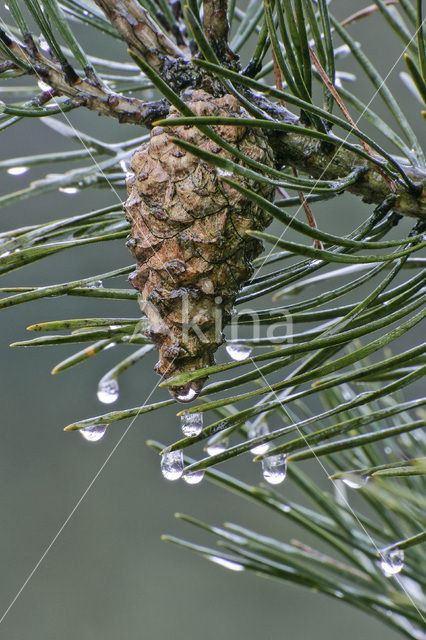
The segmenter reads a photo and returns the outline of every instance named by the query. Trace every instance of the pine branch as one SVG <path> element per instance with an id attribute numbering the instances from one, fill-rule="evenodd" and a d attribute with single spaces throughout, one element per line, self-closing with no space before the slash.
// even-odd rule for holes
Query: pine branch
<path id="1" fill-rule="evenodd" d="M 140 56 L 156 70 L 161 71 L 165 62 L 171 59 L 178 59 L 183 57 L 183 50 L 177 46 L 162 32 L 146 10 L 137 2 L 133 0 L 95 0 L 97 5 L 103 10 L 106 16 L 115 27 L 133 53 Z"/>
<path id="2" fill-rule="evenodd" d="M 35 45 L 31 47 L 23 45 L 13 38 L 1 31 L 0 36 L 10 52 L 15 58 L 14 68 L 19 70 L 19 62 L 24 68 L 31 67 L 31 75 L 34 75 L 55 91 L 56 95 L 64 95 L 73 99 L 79 106 L 83 106 L 98 113 L 98 114 L 116 118 L 120 122 L 148 126 L 160 116 L 168 113 L 167 105 L 164 100 L 152 102 L 144 102 L 136 98 L 128 97 L 111 91 L 100 85 L 88 77 L 80 78 L 70 66 L 66 71 L 56 62 L 42 53 Z M 0 56 L 5 54 L 0 50 Z"/>
<path id="3" fill-rule="evenodd" d="M 188 58 L 186 49 L 172 43 L 161 31 L 145 9 L 132 0 L 99 0 L 98 4 L 117 29 L 132 53 L 141 56 L 153 69 L 157 69 L 168 84 L 177 88 L 200 86 L 207 73 L 219 74 L 219 78 L 227 78 L 242 89 L 250 102 L 256 103 L 277 122 L 289 123 L 301 129 L 301 133 L 288 131 L 281 133 L 269 128 L 265 130 L 275 154 L 276 167 L 289 165 L 318 179 L 335 180 L 347 175 L 360 166 L 366 169 L 355 183 L 347 187 L 348 191 L 363 198 L 368 203 L 381 204 L 389 193 L 389 179 L 380 168 L 338 145 L 338 141 L 328 146 L 306 136 L 302 121 L 280 105 L 254 95 L 254 91 L 263 89 L 270 96 L 297 104 L 301 102 L 278 90 L 274 90 L 229 69 L 217 67 L 211 63 L 198 61 L 198 70 Z M 62 65 L 43 54 L 31 39 L 27 47 L 3 32 L 2 41 L 11 57 L 15 68 L 28 73 L 34 73 L 58 94 L 72 98 L 78 106 L 83 106 L 100 114 L 116 118 L 121 122 L 148 126 L 168 113 L 167 100 L 148 102 L 114 92 L 98 82 L 91 74 L 84 78 L 79 77 L 69 64 Z M 420 219 L 426 219 L 426 179 L 421 167 L 403 167 L 410 186 L 399 183 L 395 189 L 396 200 L 394 207 L 398 213 Z M 222 0 L 205 2 L 204 26 L 207 38 L 221 57 L 229 59 L 233 56 L 227 44 L 228 30 L 226 3 Z M 311 105 L 310 111 L 321 113 L 320 109 Z M 348 127 L 353 133 L 358 134 L 358 128 Z M 325 114 L 334 123 L 338 118 Z M 0 55 L 6 55 L 3 47 Z M 309 104 L 304 107 L 309 111 Z"/>

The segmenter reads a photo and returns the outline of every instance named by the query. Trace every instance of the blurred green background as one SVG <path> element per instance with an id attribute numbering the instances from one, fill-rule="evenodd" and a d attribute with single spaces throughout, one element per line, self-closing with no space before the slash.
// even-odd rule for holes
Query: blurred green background
<path id="1" fill-rule="evenodd" d="M 129 351 L 111 349 L 92 361 L 53 377 L 48 374 L 55 364 L 78 349 L 71 347 L 10 350 L 9 343 L 27 337 L 25 328 L 32 323 L 59 318 L 138 314 L 134 304 L 65 297 L 37 302 L 3 311 L 0 316 L 1 352 L 0 545 L 1 586 L 0 591 L 0 617 L 13 601 L 65 521 L 66 525 L 0 624 L 0 637 L 13 640 L 150 638 L 184 640 L 230 638 L 258 639 L 293 638 L 361 639 L 367 637 L 395 640 L 398 636 L 379 623 L 340 603 L 305 590 L 258 578 L 251 574 L 230 572 L 159 540 L 165 532 L 203 542 L 202 533 L 174 520 L 174 511 L 187 513 L 216 525 L 228 520 L 286 540 L 295 537 L 309 542 L 304 533 L 285 523 L 282 519 L 205 482 L 197 486 L 168 482 L 161 477 L 158 457 L 144 445 L 148 437 L 168 444 L 178 438 L 179 426 L 175 408 L 138 418 L 118 447 L 114 449 L 128 423 L 115 423 L 99 443 L 88 443 L 77 434 L 63 433 L 63 425 L 110 409 L 96 400 L 97 380 Z M 66 281 L 132 263 L 124 243 L 115 242 L 66 252 L 3 279 L 3 285 L 38 285 Z M 1 227 L 6 229 L 98 208 L 125 198 L 124 192 L 88 191 L 72 196 L 56 192 L 2 211 Z M 2 133 L 0 158 L 75 147 L 35 120 L 23 123 Z M 399 42 L 376 15 L 352 28 L 352 33 L 361 40 L 383 74 L 388 72 L 400 54 Z M 141 405 L 159 380 L 153 371 L 154 353 L 121 377 L 121 395 L 114 408 Z M 320 225 L 339 234 L 367 216 L 371 208 L 347 196 L 314 208 Z M 111 141 L 138 135 L 135 129 L 81 110 L 73 113 L 70 121 L 92 135 Z M 415 101 L 409 96 L 398 78 L 399 65 L 388 80 L 418 132 L 422 124 Z M 89 53 L 124 59 L 123 46 L 98 39 L 86 34 Z M 259 468 L 244 456 L 227 467 L 233 474 L 256 484 L 260 476 Z M 46 170 L 35 169 L 20 178 L 1 175 L 1 194 L 44 175 Z M 335 11 L 341 18 L 364 6 L 365 2 L 336 2 Z M 322 470 L 311 464 L 312 477 L 330 489 Z M 301 499 L 286 483 L 280 491 L 288 498 Z M 372 87 L 361 82 L 357 95 L 372 96 Z M 167 391 L 158 389 L 152 398 L 165 399 Z M 351 62 L 345 60 L 344 68 L 355 70 Z M 404 220 L 399 231 L 410 229 Z M 64 165 L 48 171 L 65 171 Z M 375 100 L 373 107 L 385 114 Z"/>

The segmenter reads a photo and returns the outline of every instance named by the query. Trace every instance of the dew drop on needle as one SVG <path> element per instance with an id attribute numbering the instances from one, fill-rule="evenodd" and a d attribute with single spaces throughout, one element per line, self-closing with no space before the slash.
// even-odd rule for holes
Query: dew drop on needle
<path id="1" fill-rule="evenodd" d="M 193 437 L 197 436 L 201 433 L 203 426 L 203 414 L 198 412 L 194 413 L 185 412 L 181 417 L 181 429 L 183 434 L 187 437 Z"/>
<path id="2" fill-rule="evenodd" d="M 204 470 L 198 470 L 200 471 L 195 471 L 191 473 L 184 474 L 183 477 L 184 481 L 188 484 L 193 485 L 198 484 L 203 480 L 204 474 Z"/>
<path id="3" fill-rule="evenodd" d="M 287 466 L 286 460 L 286 456 L 282 454 L 278 454 L 265 457 L 262 461 L 262 470 L 264 479 L 270 484 L 279 484 L 283 482 L 286 476 Z"/>
<path id="4" fill-rule="evenodd" d="M 98 441 L 104 437 L 106 430 L 106 425 L 98 425 L 90 425 L 79 430 L 80 433 L 83 438 L 90 442 L 94 442 Z"/>
<path id="5" fill-rule="evenodd" d="M 173 481 L 178 480 L 182 475 L 183 469 L 184 467 L 183 454 L 182 450 L 178 450 L 164 453 L 161 458 L 161 469 L 163 477 L 168 480 Z"/>
<path id="6" fill-rule="evenodd" d="M 106 379 L 102 378 L 99 383 L 97 392 L 97 396 L 99 401 L 105 404 L 111 404 L 117 401 L 119 397 L 119 385 L 118 381 L 114 378 L 110 378 Z"/>
<path id="7" fill-rule="evenodd" d="M 249 358 L 252 352 L 252 348 L 250 347 L 239 344 L 228 344 L 226 347 L 226 351 L 231 358 L 236 361 L 241 361 Z"/>
<path id="8" fill-rule="evenodd" d="M 398 573 L 403 569 L 404 563 L 404 551 L 400 549 L 396 548 L 390 550 L 384 549 L 380 551 L 380 566 L 383 572 L 386 577 L 390 577 Z"/>

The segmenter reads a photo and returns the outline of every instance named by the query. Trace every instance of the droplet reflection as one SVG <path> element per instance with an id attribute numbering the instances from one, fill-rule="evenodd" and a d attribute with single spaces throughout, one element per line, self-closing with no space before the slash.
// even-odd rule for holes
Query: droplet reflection
<path id="1" fill-rule="evenodd" d="M 97 396 L 99 401 L 105 404 L 111 404 L 117 401 L 119 397 L 119 385 L 118 381 L 114 378 L 102 378 L 99 383 L 97 392 Z"/>
<path id="2" fill-rule="evenodd" d="M 396 548 L 389 550 L 384 549 L 380 551 L 380 566 L 383 572 L 386 577 L 390 577 L 398 573 L 403 569 L 404 563 L 404 550 Z"/>
<path id="3" fill-rule="evenodd" d="M 163 477 L 168 480 L 173 481 L 178 480 L 182 475 L 183 469 L 184 467 L 183 454 L 182 450 L 178 450 L 164 453 L 161 458 L 161 469 Z"/>
<path id="4" fill-rule="evenodd" d="M 198 412 L 194 413 L 185 412 L 181 417 L 181 429 L 183 434 L 187 437 L 193 437 L 197 436 L 201 433 L 203 425 L 203 414 Z"/>
<path id="5" fill-rule="evenodd" d="M 95 425 L 90 425 L 79 430 L 80 433 L 83 438 L 90 442 L 96 442 L 103 438 L 105 434 L 106 430 L 106 425 L 99 425 L 93 424 Z"/>
<path id="6" fill-rule="evenodd" d="M 246 346 L 239 344 L 226 344 L 226 350 L 228 354 L 233 360 L 237 361 L 241 361 L 249 358 L 252 352 L 252 347 Z"/>
<path id="7" fill-rule="evenodd" d="M 283 482 L 286 476 L 287 466 L 286 460 L 286 456 L 282 454 L 278 454 L 265 457 L 262 461 L 262 470 L 264 479 L 269 483 L 274 485 L 279 484 Z"/>

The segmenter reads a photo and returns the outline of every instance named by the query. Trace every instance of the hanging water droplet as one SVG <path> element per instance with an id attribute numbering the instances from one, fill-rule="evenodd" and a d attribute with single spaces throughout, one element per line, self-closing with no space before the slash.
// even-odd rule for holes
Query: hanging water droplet
<path id="1" fill-rule="evenodd" d="M 198 397 L 199 393 L 196 387 L 190 385 L 179 387 L 170 387 L 169 390 L 171 394 L 177 401 L 182 403 L 186 403 L 190 402 Z"/>
<path id="2" fill-rule="evenodd" d="M 241 564 L 218 556 L 208 556 L 208 559 L 217 564 L 225 568 L 235 571 L 243 571 L 245 567 Z"/>
<path id="3" fill-rule="evenodd" d="M 116 346 L 117 343 L 116 342 L 112 342 L 110 343 L 104 347 L 104 350 L 107 350 L 112 348 Z"/>
<path id="4" fill-rule="evenodd" d="M 48 91 L 52 89 L 53 88 L 46 83 L 41 80 L 39 80 L 37 84 L 41 91 Z"/>
<path id="5" fill-rule="evenodd" d="M 96 280 L 91 282 L 86 285 L 87 288 L 91 288 L 95 289 L 99 288 L 103 288 L 103 281 L 101 280 Z"/>
<path id="6" fill-rule="evenodd" d="M 385 576 L 386 577 L 390 577 L 398 573 L 403 569 L 404 563 L 404 550 L 396 548 L 390 550 L 384 549 L 380 551 L 380 566 Z"/>
<path id="7" fill-rule="evenodd" d="M 283 482 L 286 476 L 287 465 L 286 460 L 286 456 L 282 454 L 278 454 L 265 457 L 262 461 L 262 468 L 263 476 L 266 481 L 271 484 L 279 484 Z"/>
<path id="8" fill-rule="evenodd" d="M 10 167 L 7 171 L 8 174 L 14 176 L 19 176 L 24 174 L 28 171 L 28 167 L 24 166 L 17 166 L 13 167 Z"/>
<path id="9" fill-rule="evenodd" d="M 233 360 L 237 361 L 241 361 L 250 357 L 253 348 L 239 344 L 226 344 L 226 350 L 228 354 Z"/>
<path id="10" fill-rule="evenodd" d="M 206 451 L 209 456 L 212 456 L 217 455 L 224 452 L 228 447 L 228 440 L 226 439 L 222 439 L 222 440 L 214 442 L 213 442 L 206 447 Z"/>
<path id="11" fill-rule="evenodd" d="M 59 187 L 59 189 L 58 190 L 63 193 L 70 195 L 75 195 L 79 191 L 77 187 L 73 187 L 69 186 L 71 187 Z"/>
<path id="12" fill-rule="evenodd" d="M 220 176 L 225 177 L 231 177 L 233 174 L 233 172 L 228 170 L 220 169 L 222 168 L 217 167 L 217 172 Z"/>
<path id="13" fill-rule="evenodd" d="M 50 50 L 49 45 L 43 35 L 42 34 L 39 38 L 39 46 L 42 51 L 47 52 Z"/>
<path id="14" fill-rule="evenodd" d="M 164 453 L 161 458 L 161 471 L 164 478 L 168 480 L 173 481 L 179 479 L 182 475 L 183 469 L 184 467 L 183 454 L 182 450 L 178 450 Z"/>
<path id="15" fill-rule="evenodd" d="M 111 404 L 117 401 L 119 396 L 119 384 L 116 378 L 102 378 L 99 382 L 97 393 L 98 400 L 105 404 Z"/>
<path id="16" fill-rule="evenodd" d="M 349 473 L 340 479 L 349 487 L 353 489 L 358 489 L 365 485 L 368 479 L 368 477 L 353 473 Z"/>
<path id="17" fill-rule="evenodd" d="M 199 435 L 202 430 L 203 424 L 203 414 L 198 412 L 194 413 L 185 412 L 181 417 L 181 429 L 183 433 L 186 437 L 194 437 Z"/>
<path id="18" fill-rule="evenodd" d="M 248 438 L 254 438 L 265 435 L 269 434 L 269 428 L 266 422 L 262 422 L 257 424 L 250 424 L 248 427 Z M 269 443 L 263 443 L 254 447 L 250 450 L 252 454 L 258 455 L 265 454 L 269 447 Z"/>
<path id="19" fill-rule="evenodd" d="M 191 485 L 199 484 L 203 479 L 204 475 L 204 470 L 200 470 L 190 473 L 185 474 L 184 473 L 183 478 L 185 482 Z"/>
<path id="20" fill-rule="evenodd" d="M 100 425 L 94 424 L 83 428 L 79 431 L 83 438 L 91 442 L 95 442 L 101 439 L 105 435 L 106 429 L 106 425 L 98 424 Z"/>

